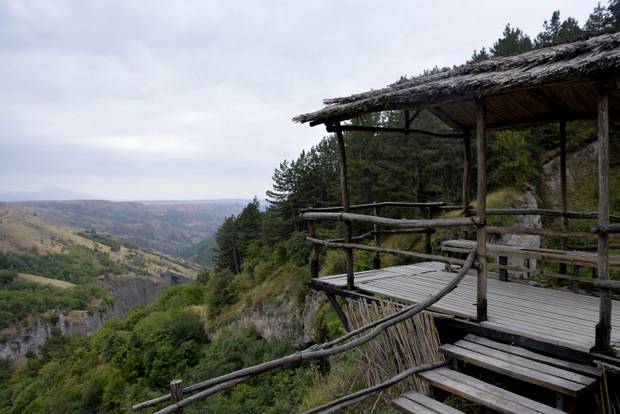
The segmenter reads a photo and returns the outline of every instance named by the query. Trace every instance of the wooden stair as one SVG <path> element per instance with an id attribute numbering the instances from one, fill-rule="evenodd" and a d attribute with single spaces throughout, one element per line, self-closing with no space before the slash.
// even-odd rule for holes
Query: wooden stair
<path id="1" fill-rule="evenodd" d="M 445 344 L 439 348 L 442 353 L 454 359 L 557 392 L 557 408 L 546 405 L 459 372 L 446 368 L 442 368 L 418 373 L 418 377 L 428 382 L 435 388 L 446 391 L 501 413 L 563 413 L 562 408 L 570 412 L 582 396 L 596 385 L 602 373 L 597 368 L 549 357 L 515 346 L 500 343 L 470 334 L 454 344 Z M 459 411 L 429 397 L 410 390 L 392 402 L 393 406 L 403 413 L 445 413 L 452 414 Z M 566 406 L 564 400 L 570 400 Z"/>

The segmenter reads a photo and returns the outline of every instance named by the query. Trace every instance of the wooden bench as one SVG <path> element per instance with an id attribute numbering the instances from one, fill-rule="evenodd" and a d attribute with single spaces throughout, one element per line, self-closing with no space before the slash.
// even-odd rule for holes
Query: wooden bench
<path id="1" fill-rule="evenodd" d="M 497 258 L 497 263 L 488 263 L 489 267 L 499 269 L 500 280 L 506 281 L 508 277 L 508 270 L 530 274 L 539 274 L 571 279 L 575 281 L 591 281 L 593 280 L 577 276 L 580 267 L 589 267 L 594 269 L 598 267 L 598 254 L 593 252 L 573 251 L 568 251 L 549 249 L 487 243 L 487 255 Z M 576 275 L 566 275 L 542 271 L 529 266 L 529 260 L 538 260 L 573 265 L 575 270 Z M 466 240 L 450 240 L 442 242 L 442 250 L 445 254 L 456 253 L 467 253 L 476 248 L 476 241 Z M 611 270 L 620 270 L 620 255 L 610 255 L 609 264 Z M 508 258 L 515 258 L 524 259 L 527 263 L 522 267 L 508 265 Z"/>

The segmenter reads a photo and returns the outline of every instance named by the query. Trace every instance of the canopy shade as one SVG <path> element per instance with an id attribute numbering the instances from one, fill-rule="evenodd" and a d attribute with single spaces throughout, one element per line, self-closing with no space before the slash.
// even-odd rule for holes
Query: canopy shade
<path id="1" fill-rule="evenodd" d="M 400 81 L 388 87 L 346 97 L 325 100 L 326 107 L 318 111 L 294 117 L 295 122 L 308 123 L 312 126 L 323 124 L 328 126 L 370 113 L 393 110 L 409 110 L 426 109 L 453 128 L 463 130 L 476 128 L 475 98 L 484 96 L 487 104 L 487 130 L 515 128 L 556 121 L 561 117 L 570 120 L 597 118 L 597 89 L 599 85 L 612 89 L 609 98 L 609 118 L 617 118 L 620 114 L 620 95 L 617 88 L 617 81 L 620 76 L 620 33 L 603 35 L 580 41 L 534 50 L 518 55 L 492 59 L 433 74 Z"/>

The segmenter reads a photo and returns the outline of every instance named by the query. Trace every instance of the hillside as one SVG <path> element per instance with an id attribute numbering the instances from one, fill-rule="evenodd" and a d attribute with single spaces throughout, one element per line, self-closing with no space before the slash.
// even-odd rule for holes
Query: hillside
<path id="1" fill-rule="evenodd" d="M 106 319 L 120 317 L 136 304 L 145 305 L 153 301 L 169 286 L 187 283 L 196 278 L 199 267 L 190 261 L 144 250 L 134 245 L 120 242 L 112 236 L 90 230 L 84 231 L 57 223 L 40 215 L 0 207 L 0 357 L 13 356 L 37 351 L 44 344 L 54 326 L 59 327 L 63 333 L 79 332 L 87 335 L 98 330 Z"/>
<path id="2" fill-rule="evenodd" d="M 41 215 L 65 225 L 83 229 L 91 229 L 112 234 L 127 242 L 159 251 L 180 255 L 186 249 L 197 244 L 212 235 L 222 223 L 225 217 L 239 213 L 244 206 L 240 201 L 202 202 L 115 202 L 100 200 L 75 200 L 71 201 L 28 201 L 0 203 L 1 206 L 33 214 Z"/>

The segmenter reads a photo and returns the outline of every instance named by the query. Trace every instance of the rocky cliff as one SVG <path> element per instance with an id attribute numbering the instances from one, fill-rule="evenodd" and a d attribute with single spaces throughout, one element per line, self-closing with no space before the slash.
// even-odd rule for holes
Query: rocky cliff
<path id="1" fill-rule="evenodd" d="M 115 294 L 116 299 L 113 306 L 103 313 L 89 313 L 85 311 L 72 311 L 65 314 L 57 310 L 52 311 L 36 319 L 35 323 L 25 327 L 12 327 L 3 331 L 0 335 L 0 358 L 14 357 L 32 352 L 38 354 L 39 349 L 51 334 L 51 330 L 55 327 L 59 328 L 63 334 L 76 333 L 86 335 L 92 334 L 100 329 L 105 321 L 114 318 L 121 318 L 135 305 L 147 305 L 159 297 L 168 286 L 190 283 L 191 279 L 172 272 L 166 272 L 157 277 L 116 277 L 105 280 Z M 52 315 L 58 315 L 58 321 L 53 326 L 50 320 Z"/>

